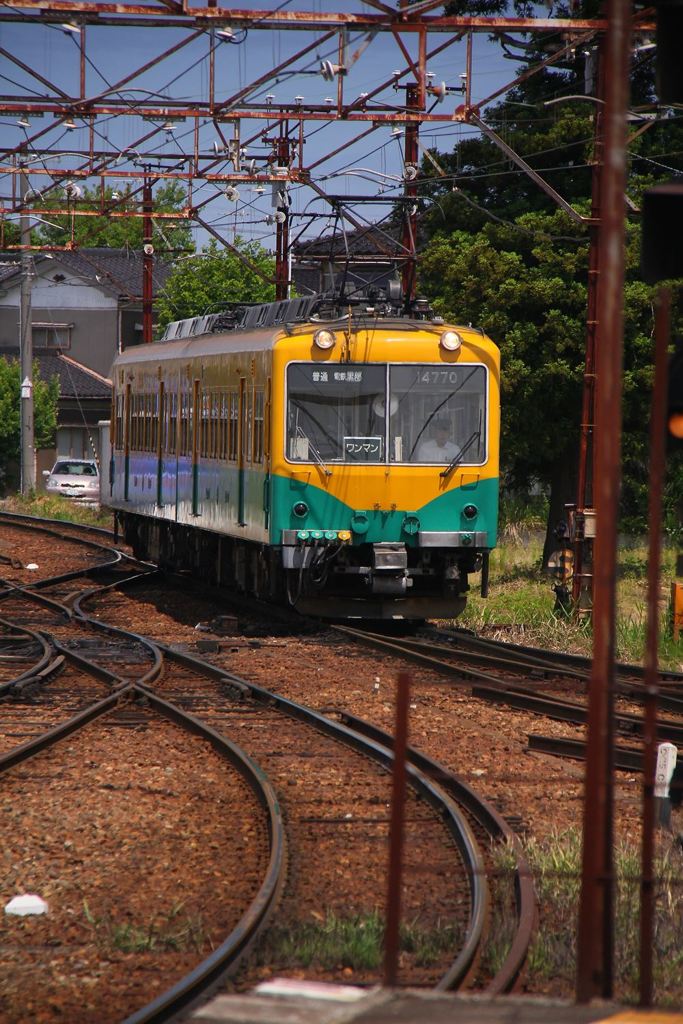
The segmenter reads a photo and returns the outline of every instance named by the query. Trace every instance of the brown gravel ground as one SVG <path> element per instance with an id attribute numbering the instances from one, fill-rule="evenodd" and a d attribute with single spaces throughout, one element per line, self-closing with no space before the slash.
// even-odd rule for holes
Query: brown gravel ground
<path id="1" fill-rule="evenodd" d="M 581 825 L 584 766 L 526 750 L 529 732 L 583 738 L 584 729 L 472 698 L 467 688 L 400 659 L 370 651 L 326 629 L 313 635 L 222 637 L 206 629 L 216 618 L 216 606 L 192 593 L 151 587 L 135 591 L 133 607 L 125 595 L 114 595 L 94 606 L 103 620 L 129 623 L 129 627 L 168 643 L 186 644 L 193 653 L 198 640 L 210 638 L 220 641 L 221 652 L 201 655 L 235 674 L 317 709 L 344 708 L 390 731 L 394 725 L 394 686 L 399 671 L 409 671 L 413 680 L 409 727 L 411 744 L 444 763 L 494 803 L 502 813 L 521 818 L 530 833 L 539 838 Z M 617 773 L 616 824 L 619 837 L 638 839 L 641 795 L 638 776 L 621 772 Z"/>
<path id="2" fill-rule="evenodd" d="M 22 918 L 3 914 L 0 920 L 0 1020 L 5 1024 L 53 1024 L 57 1021 L 99 1024 L 119 1021 L 178 980 L 229 933 L 254 895 L 265 871 L 266 841 L 262 810 L 241 777 L 204 742 L 163 721 L 133 729 L 115 725 L 116 713 L 3 775 L 0 801 L 2 844 L 0 859 L 3 905 L 16 893 L 35 892 L 49 903 L 48 915 Z M 112 728 L 117 755 L 112 757 Z"/>
<path id="3" fill-rule="evenodd" d="M 253 628 L 247 615 L 245 635 L 233 638 L 218 635 L 212 629 L 218 609 L 213 601 L 200 599 L 194 591 L 149 586 L 126 595 L 112 594 L 94 606 L 102 619 L 168 642 L 185 645 L 194 653 L 198 639 L 219 638 L 221 652 L 206 656 L 228 670 L 321 710 L 343 707 L 391 731 L 393 725 L 395 680 L 399 670 L 409 669 L 413 681 L 410 724 L 410 742 L 458 773 L 506 814 L 521 820 L 528 834 L 539 839 L 582 825 L 583 766 L 527 751 L 528 732 L 583 738 L 583 729 L 473 699 L 466 688 L 442 679 L 433 672 L 363 649 L 327 630 L 309 634 L 283 636 L 280 629 L 267 634 L 261 625 Z M 616 773 L 616 831 L 618 836 L 638 843 L 640 835 L 640 778 L 627 773 Z M 270 974 L 267 967 L 251 969 L 243 978 L 244 985 Z M 335 979 L 360 980 L 347 971 L 334 973 Z M 324 972 L 300 971 L 300 975 L 324 977 Z M 549 988 L 546 993 L 567 996 L 566 990 Z M 376 905 L 381 911 L 384 893 L 377 892 Z"/>

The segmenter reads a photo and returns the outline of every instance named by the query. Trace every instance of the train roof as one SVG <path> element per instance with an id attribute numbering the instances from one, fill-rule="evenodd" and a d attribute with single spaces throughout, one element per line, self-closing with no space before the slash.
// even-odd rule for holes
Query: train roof
<path id="1" fill-rule="evenodd" d="M 163 343 L 229 332 L 241 332 L 267 328 L 280 327 L 291 332 L 301 325 L 313 323 L 331 323 L 349 318 L 360 327 L 369 320 L 400 321 L 406 327 L 406 321 L 414 321 L 417 328 L 429 321 L 436 326 L 443 324 L 444 319 L 433 314 L 426 299 L 415 299 L 408 310 L 404 309 L 400 288 L 389 287 L 385 293 L 370 294 L 351 300 L 343 297 L 320 294 L 253 305 L 239 304 L 217 313 L 170 322 L 157 343 Z"/>

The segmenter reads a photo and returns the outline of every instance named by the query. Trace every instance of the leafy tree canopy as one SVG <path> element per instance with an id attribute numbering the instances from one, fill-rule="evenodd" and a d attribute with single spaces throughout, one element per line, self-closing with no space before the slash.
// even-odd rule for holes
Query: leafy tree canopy
<path id="1" fill-rule="evenodd" d="M 213 240 L 193 257 L 178 260 L 157 302 L 158 325 L 161 330 L 171 321 L 217 312 L 237 302 L 268 302 L 275 298 L 274 285 L 265 280 L 230 250 L 219 249 L 218 244 Z M 247 261 L 269 279 L 274 278 L 275 266 L 273 257 L 258 242 L 249 242 L 236 238 L 235 246 Z"/>
<path id="2" fill-rule="evenodd" d="M 142 192 L 128 184 L 117 191 L 107 185 L 102 195 L 99 190 L 84 189 L 82 197 L 75 200 L 76 209 L 103 211 L 101 216 L 69 216 L 49 213 L 36 215 L 45 218 L 34 231 L 36 244 L 63 244 L 72 239 L 78 247 L 105 247 L 141 250 L 143 245 Z M 169 181 L 159 185 L 153 192 L 153 243 L 158 254 L 194 249 L 189 221 L 155 218 L 154 214 L 181 211 L 187 202 L 185 189 L 181 182 Z M 42 198 L 37 198 L 33 204 L 43 209 L 64 208 L 64 197 L 49 194 Z M 111 214 L 118 212 L 133 212 L 139 215 L 132 217 L 116 217 Z"/>
<path id="3" fill-rule="evenodd" d="M 0 362 L 0 465 L 6 471 L 8 464 L 20 458 L 20 364 L 18 360 L 9 360 L 2 358 Z M 46 382 L 39 377 L 38 363 L 33 368 L 34 429 L 35 446 L 38 448 L 54 446 L 57 419 L 57 404 L 59 396 L 59 381 L 56 376 Z"/>
<path id="4" fill-rule="evenodd" d="M 423 212 L 419 285 L 442 313 L 460 323 L 473 322 L 487 331 L 501 346 L 503 403 L 502 467 L 508 482 L 521 488 L 538 479 L 551 489 L 549 529 L 561 518 L 563 501 L 574 500 L 586 336 L 589 230 L 561 211 L 550 197 L 490 139 L 463 126 L 460 139 L 449 154 L 433 153 L 442 171 L 426 158 L 421 171 L 432 180 L 424 191 L 429 201 Z M 683 119 L 673 111 L 656 112 L 651 51 L 643 58 L 635 55 L 632 67 L 627 224 L 623 406 L 624 423 L 622 508 L 631 525 L 643 525 L 646 513 L 649 409 L 652 373 L 653 292 L 639 276 L 640 221 L 636 212 L 646 187 L 683 171 Z M 565 97 L 597 94 L 590 52 L 579 50 L 514 88 L 503 101 L 485 109 L 482 115 L 497 135 L 528 162 L 578 213 L 589 216 L 594 152 L 594 119 L 598 103 Z M 503 44 L 518 59 L 531 63 L 546 55 L 549 39 L 504 39 Z M 459 0 L 449 5 L 449 13 L 499 13 L 506 7 L 486 0 Z M 668 520 L 674 522 L 675 495 L 683 492 L 683 469 L 674 459 L 670 464 Z M 598 13 L 585 2 L 577 16 L 592 16 Z"/>

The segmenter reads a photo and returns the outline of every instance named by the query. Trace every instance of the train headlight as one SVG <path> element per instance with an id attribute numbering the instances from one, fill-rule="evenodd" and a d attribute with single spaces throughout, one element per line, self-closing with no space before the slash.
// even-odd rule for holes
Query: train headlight
<path id="1" fill-rule="evenodd" d="M 448 330 L 442 333 L 440 337 L 440 344 L 446 351 L 455 351 L 459 349 L 462 343 L 462 340 L 460 336 L 456 331 Z"/>
<path id="2" fill-rule="evenodd" d="M 302 501 L 297 501 L 293 506 L 292 510 L 294 515 L 300 518 L 304 517 L 309 513 L 309 508 L 307 504 Z"/>
<path id="3" fill-rule="evenodd" d="M 333 347 L 336 341 L 336 336 L 333 331 L 326 329 L 319 329 L 313 336 L 313 340 L 316 345 L 323 350 L 327 350 Z"/>

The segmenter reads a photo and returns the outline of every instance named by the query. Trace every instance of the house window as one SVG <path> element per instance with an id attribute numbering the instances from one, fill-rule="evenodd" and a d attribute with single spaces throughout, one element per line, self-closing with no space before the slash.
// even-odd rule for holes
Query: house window
<path id="1" fill-rule="evenodd" d="M 32 327 L 33 343 L 36 348 L 46 348 L 64 350 L 70 349 L 71 345 L 71 332 L 74 324 L 60 323 L 33 322 Z"/>

